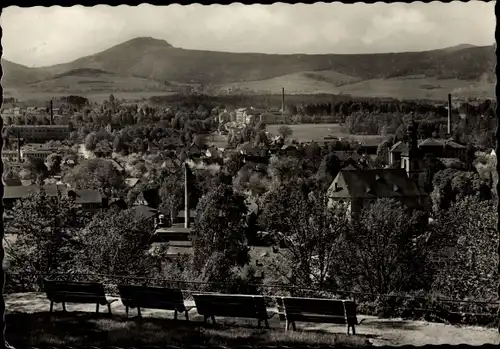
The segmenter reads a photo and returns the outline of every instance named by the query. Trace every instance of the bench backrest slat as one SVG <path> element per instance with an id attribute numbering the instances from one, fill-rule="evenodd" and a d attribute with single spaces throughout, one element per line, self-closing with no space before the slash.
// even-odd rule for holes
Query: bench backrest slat
<path id="1" fill-rule="evenodd" d="M 333 315 L 344 315 L 344 305 L 342 300 L 317 299 L 307 298 L 293 298 L 284 298 L 284 303 L 285 309 L 287 313 L 308 313 L 312 314 Z"/>
<path id="2" fill-rule="evenodd" d="M 194 294 L 193 297 L 195 301 L 198 313 L 201 315 L 206 315 L 249 318 L 265 319 L 267 316 L 265 301 L 263 296 L 253 295 L 233 295 L 211 294 Z"/>
<path id="3" fill-rule="evenodd" d="M 346 312 L 346 316 L 349 318 L 356 318 L 357 314 L 356 303 L 353 301 L 349 300 L 345 300 L 344 303 L 345 310 Z"/>
<path id="4" fill-rule="evenodd" d="M 59 302 L 65 301 L 70 302 L 93 303 L 97 302 L 101 304 L 106 304 L 106 298 L 103 284 L 91 282 L 70 282 L 60 281 L 44 280 L 44 290 L 46 293 L 49 300 Z"/>
<path id="5" fill-rule="evenodd" d="M 350 300 L 317 299 L 311 298 L 286 297 L 279 297 L 282 299 L 278 299 L 278 307 L 283 309 L 287 317 L 292 318 L 299 315 L 302 319 L 308 316 L 320 315 L 336 317 L 340 319 L 344 318 L 345 320 L 349 319 L 349 321 L 356 320 L 356 305 L 354 301 Z"/>
<path id="6" fill-rule="evenodd" d="M 183 311 L 185 310 L 182 290 L 165 288 L 140 286 L 134 285 L 118 285 L 118 287 L 122 303 L 126 306 L 136 307 L 137 306 L 147 308 L 173 310 Z"/>

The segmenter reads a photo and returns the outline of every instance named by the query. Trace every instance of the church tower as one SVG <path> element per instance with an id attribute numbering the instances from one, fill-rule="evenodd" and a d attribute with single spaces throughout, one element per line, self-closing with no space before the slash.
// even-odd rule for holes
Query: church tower
<path id="1" fill-rule="evenodd" d="M 401 168 L 405 169 L 409 178 L 413 179 L 415 182 L 420 183 L 421 174 L 423 174 L 425 170 L 422 153 L 418 145 L 418 140 L 417 127 L 412 114 L 412 119 L 410 123 L 407 128 L 407 133 L 406 150 L 402 152 L 401 157 Z"/>

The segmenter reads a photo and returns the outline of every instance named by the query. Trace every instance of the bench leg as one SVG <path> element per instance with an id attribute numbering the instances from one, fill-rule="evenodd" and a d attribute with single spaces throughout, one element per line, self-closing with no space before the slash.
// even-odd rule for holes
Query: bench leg
<path id="1" fill-rule="evenodd" d="M 65 302 L 62 302 L 63 311 L 66 312 L 67 311 L 66 308 Z"/>
<path id="2" fill-rule="evenodd" d="M 130 307 L 126 306 L 126 316 L 128 319 L 129 315 L 129 308 Z"/>
<path id="3" fill-rule="evenodd" d="M 97 302 L 96 307 L 96 313 L 99 313 L 99 305 Z"/>
<path id="4" fill-rule="evenodd" d="M 352 328 L 352 334 L 354 335 L 356 334 L 355 329 L 355 325 L 351 324 L 347 324 L 347 335 L 351 334 L 350 333 L 350 329 Z"/>
<path id="5" fill-rule="evenodd" d="M 189 319 L 188 310 L 185 310 L 185 316 L 187 321 L 189 321 Z"/>
<path id="6" fill-rule="evenodd" d="M 216 324 L 215 317 L 213 315 L 211 317 L 213 325 L 214 324 Z"/>
<path id="7" fill-rule="evenodd" d="M 111 308 L 111 304 L 109 302 L 108 305 L 108 310 L 109 314 L 112 314 Z"/>
<path id="8" fill-rule="evenodd" d="M 293 322 L 292 320 L 292 327 L 294 331 L 297 331 L 296 325 L 294 320 Z"/>
<path id="9" fill-rule="evenodd" d="M 139 319 L 142 319 L 142 315 L 141 312 L 140 307 L 137 307 L 138 315 Z"/>
<path id="10" fill-rule="evenodd" d="M 178 314 L 177 310 L 174 310 L 174 320 L 177 320 Z"/>
<path id="11" fill-rule="evenodd" d="M 53 301 L 51 301 L 50 306 L 50 313 L 54 312 L 53 311 Z"/>

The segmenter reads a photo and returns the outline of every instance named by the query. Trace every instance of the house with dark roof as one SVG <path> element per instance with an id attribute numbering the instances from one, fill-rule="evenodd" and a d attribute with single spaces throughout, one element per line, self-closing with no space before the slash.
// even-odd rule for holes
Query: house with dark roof
<path id="1" fill-rule="evenodd" d="M 22 186 L 22 183 L 20 179 L 18 178 L 2 178 L 3 185 L 6 186 Z"/>
<path id="2" fill-rule="evenodd" d="M 204 152 L 198 146 L 193 143 L 188 147 L 187 154 L 188 157 L 193 159 L 196 158 L 200 158 L 203 154 Z"/>
<path id="3" fill-rule="evenodd" d="M 251 146 L 251 144 L 246 144 L 240 147 L 240 154 L 242 154 L 244 158 L 244 162 L 260 162 L 265 163 L 267 162 L 269 157 L 268 155 L 268 151 L 265 149 L 263 149 L 256 147 Z"/>
<path id="4" fill-rule="evenodd" d="M 146 205 L 138 205 L 127 209 L 127 212 L 130 213 L 131 217 L 133 217 L 140 221 L 152 221 L 158 217 L 160 213 L 157 209 L 150 207 Z"/>
<path id="5" fill-rule="evenodd" d="M 42 188 L 38 185 L 32 185 L 26 186 L 22 185 L 20 186 L 8 186 L 4 187 L 4 193 L 3 200 L 5 209 L 12 209 L 18 200 L 27 198 L 30 195 L 35 194 Z M 63 185 L 48 185 L 44 186 L 45 192 L 47 196 L 57 196 L 58 190 L 65 195 L 67 187 Z"/>
<path id="6" fill-rule="evenodd" d="M 363 154 L 374 155 L 376 155 L 378 147 L 382 142 L 384 140 L 381 138 L 375 137 L 377 138 L 366 138 L 359 142 L 359 144 L 357 147 L 359 152 Z"/>
<path id="7" fill-rule="evenodd" d="M 279 152 L 281 155 L 290 156 L 296 156 L 299 152 L 299 148 L 297 145 L 293 144 L 286 144 L 282 146 Z"/>
<path id="8" fill-rule="evenodd" d="M 83 210 L 92 211 L 107 207 L 107 199 L 102 196 L 98 190 L 83 189 L 77 190 L 71 190 L 65 185 L 50 184 L 52 185 L 44 185 L 43 188 L 47 196 L 52 197 L 57 196 L 59 191 L 63 195 L 65 195 L 74 198 L 76 204 L 82 205 Z M 20 186 L 9 186 L 4 187 L 4 197 L 3 197 L 5 209 L 12 209 L 17 201 L 28 197 L 33 194 L 36 194 L 43 187 L 38 185 L 34 184 L 27 186 L 22 185 Z"/>
<path id="9" fill-rule="evenodd" d="M 421 151 L 423 156 L 428 155 L 437 158 L 455 158 L 463 161 L 465 160 L 467 147 L 456 142 L 450 139 L 430 138 L 418 141 L 418 147 Z M 391 165 L 401 161 L 401 156 L 404 152 L 408 151 L 408 147 L 406 143 L 402 141 L 399 141 L 392 146 L 389 152 L 389 160 Z"/>
<path id="10" fill-rule="evenodd" d="M 141 178 L 130 177 L 128 178 L 126 178 L 125 181 L 126 184 L 129 189 L 132 189 L 139 183 L 140 179 Z"/>
<path id="11" fill-rule="evenodd" d="M 426 211 L 429 205 L 428 196 L 413 180 L 409 178 L 405 170 L 401 168 L 399 169 L 378 169 L 350 170 L 342 169 L 333 181 L 327 192 L 328 204 L 331 208 L 336 204 L 343 204 L 348 205 L 348 210 L 352 216 L 357 216 L 363 208 L 381 198 L 385 198 L 394 199 L 401 202 L 405 207 L 411 210 L 415 209 Z"/>
<path id="12" fill-rule="evenodd" d="M 80 189 L 78 190 L 68 190 L 67 193 L 68 196 L 74 198 L 75 203 L 82 206 L 85 211 L 97 211 L 104 208 L 108 208 L 108 198 L 102 195 L 98 190 L 88 189 Z"/>

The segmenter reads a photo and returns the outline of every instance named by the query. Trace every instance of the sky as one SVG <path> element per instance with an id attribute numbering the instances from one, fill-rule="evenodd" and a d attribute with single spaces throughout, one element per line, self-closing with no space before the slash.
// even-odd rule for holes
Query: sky
<path id="1" fill-rule="evenodd" d="M 17 63 L 32 67 L 64 63 L 99 52 L 136 37 L 151 37 L 168 41 L 172 45 L 179 48 L 229 52 L 290 53 L 320 54 L 329 53 L 378 53 L 432 50 L 466 43 L 480 46 L 493 44 L 496 21 L 493 2 L 486 3 L 481 1 L 442 3 L 438 1 L 426 4 L 420 2 L 410 3 L 344 4 L 338 3 L 251 5 L 234 4 L 205 6 L 197 4 L 186 6 L 179 5 L 159 6 L 147 5 L 114 7 L 103 5 L 92 7 L 77 6 L 66 8 L 60 6 L 23 8 L 13 6 L 3 9 L 0 20 L 3 30 L 2 44 L 4 58 Z"/>

